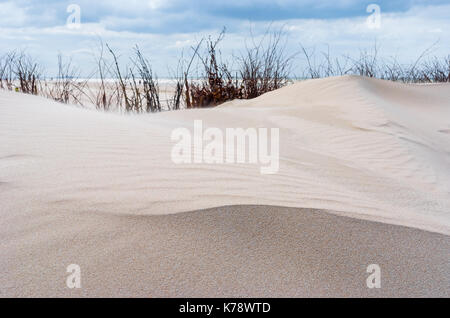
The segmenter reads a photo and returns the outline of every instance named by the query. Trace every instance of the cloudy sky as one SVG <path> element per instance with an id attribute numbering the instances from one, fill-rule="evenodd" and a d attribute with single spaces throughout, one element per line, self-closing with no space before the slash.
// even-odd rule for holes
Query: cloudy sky
<path id="1" fill-rule="evenodd" d="M 450 53 L 450 0 L 386 0 L 382 1 L 348 0 L 148 0 L 139 1 L 91 0 L 70 1 L 52 0 L 18 0 L 8 1 L 0 0 L 0 54 L 13 49 L 25 49 L 45 65 L 48 73 L 55 72 L 58 52 L 72 58 L 75 63 L 85 69 L 93 67 L 93 56 L 100 38 L 118 51 L 123 58 L 129 55 L 134 45 L 138 44 L 151 61 L 160 77 L 167 76 L 183 51 L 187 56 L 191 46 L 204 36 L 218 34 L 223 27 L 227 27 L 227 34 L 222 46 L 222 55 L 230 57 L 239 53 L 244 47 L 250 36 L 260 37 L 269 26 L 276 28 L 283 27 L 289 38 L 287 50 L 297 52 L 301 45 L 319 52 L 329 49 L 334 56 L 357 54 L 361 50 L 370 48 L 377 42 L 381 56 L 394 57 L 405 63 L 412 61 L 433 44 L 430 54 L 444 57 Z M 381 14 L 378 19 L 376 12 L 367 9 L 370 4 L 378 4 Z M 297 62 L 299 70 L 304 62 L 300 56 Z M 80 25 L 72 23 L 77 22 L 79 8 Z"/>

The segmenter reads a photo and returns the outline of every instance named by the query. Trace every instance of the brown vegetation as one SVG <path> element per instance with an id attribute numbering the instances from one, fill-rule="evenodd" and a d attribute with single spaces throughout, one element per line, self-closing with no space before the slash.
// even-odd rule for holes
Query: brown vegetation
<path id="1" fill-rule="evenodd" d="M 192 49 L 189 59 L 180 58 L 174 76 L 174 91 L 167 101 L 161 101 L 159 83 L 150 63 L 137 45 L 128 65 L 122 67 L 119 57 L 109 45 L 100 41 L 96 62 L 97 68 L 87 79 L 80 80 L 79 74 L 72 66 L 71 60 L 65 63 L 62 56 L 58 55 L 58 74 L 55 80 L 42 79 L 41 68 L 33 58 L 23 52 L 12 51 L 0 57 L 0 88 L 49 97 L 59 102 L 79 104 L 89 103 L 102 110 L 116 110 L 139 113 L 215 106 L 232 99 L 251 99 L 289 84 L 293 62 L 297 54 L 287 55 L 285 51 L 287 38 L 283 31 L 268 31 L 258 43 L 252 38 L 251 45 L 246 45 L 244 51 L 234 59 L 234 64 L 222 60 L 219 46 L 225 35 L 225 28 L 216 39 L 209 38 L 200 40 Z M 450 55 L 442 59 L 436 57 L 425 59 L 429 54 L 428 50 L 422 53 L 413 65 L 402 65 L 395 59 L 379 59 L 377 45 L 370 51 L 361 51 L 358 58 L 346 56 L 332 58 L 329 50 L 318 55 L 313 51 L 300 47 L 306 62 L 306 67 L 301 78 L 317 78 L 351 74 L 397 81 L 419 83 L 450 82 Z M 94 89 L 88 84 L 89 78 L 97 78 L 98 84 Z M 192 76 L 192 68 L 197 65 L 197 77 Z"/>

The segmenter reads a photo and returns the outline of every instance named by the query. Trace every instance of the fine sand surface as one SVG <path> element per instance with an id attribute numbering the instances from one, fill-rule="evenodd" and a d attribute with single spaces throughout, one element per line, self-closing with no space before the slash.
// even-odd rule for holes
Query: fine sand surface
<path id="1" fill-rule="evenodd" d="M 4 91 L 0 94 L 0 296 L 361 296 L 450 296 L 450 84 L 408 85 L 350 76 L 301 82 L 248 101 L 234 101 L 215 108 L 128 116 L 93 111 L 56 103 L 42 98 Z M 204 128 L 280 128 L 280 160 L 278 174 L 261 175 L 259 164 L 173 164 L 171 132 L 178 127 L 193 129 L 194 120 L 202 120 Z M 82 289 L 70 290 L 65 286 L 66 266 L 79 263 L 82 273 Z M 366 286 L 368 264 L 379 264 L 382 271 L 382 289 L 370 290 Z"/>
<path id="2" fill-rule="evenodd" d="M 2 238 L 0 265 L 3 270 L 0 280 L 2 296 L 114 297 L 118 296 L 161 297 L 422 297 L 450 297 L 449 261 L 450 237 L 415 229 L 333 215 L 321 210 L 259 206 L 231 206 L 165 216 L 141 216 L 94 213 L 73 213 L 66 215 L 56 212 L 39 213 L 34 217 L 40 221 L 24 221 L 20 229 L 14 224 Z M 65 267 L 72 263 L 78 264 L 81 269 L 81 289 L 68 289 L 65 284 L 66 276 Z M 369 264 L 378 264 L 381 269 L 381 289 L 367 289 L 366 280 L 369 275 L 366 271 Z"/>

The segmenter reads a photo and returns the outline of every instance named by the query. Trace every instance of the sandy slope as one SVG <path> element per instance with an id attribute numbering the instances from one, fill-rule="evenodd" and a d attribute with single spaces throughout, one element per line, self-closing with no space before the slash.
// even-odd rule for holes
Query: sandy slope
<path id="1" fill-rule="evenodd" d="M 63 215 L 52 212 L 35 214 L 36 221 L 23 222 L 19 229 L 14 225 L 9 229 L 11 234 L 2 236 L 0 265 L 2 269 L 0 295 L 7 296 L 114 297 L 118 296 L 161 297 L 404 297 L 450 297 L 449 256 L 450 236 L 403 227 L 333 215 L 320 210 L 259 206 L 232 206 L 164 216 L 108 215 L 97 213 L 74 213 Z M 65 284 L 67 275 L 66 266 L 73 263 L 81 267 L 81 289 L 68 289 Z M 366 288 L 367 266 L 376 263 L 381 267 L 381 289 Z"/>
<path id="2" fill-rule="evenodd" d="M 100 113 L 54 103 L 44 99 L 4 91 L 0 92 L 0 251 L 2 271 L 0 291 L 6 295 L 62 294 L 51 275 L 65 275 L 65 263 L 77 257 L 91 269 L 108 273 L 98 278 L 103 285 L 101 293 L 94 288 L 84 290 L 85 294 L 139 295 L 231 295 L 234 291 L 240 295 L 328 295 L 320 283 L 300 290 L 284 289 L 288 277 L 308 281 L 303 271 L 295 266 L 286 268 L 286 279 L 268 279 L 275 285 L 263 287 L 263 280 L 270 272 L 257 272 L 228 284 L 212 274 L 215 270 L 228 271 L 206 252 L 197 260 L 195 253 L 185 259 L 173 247 L 194 240 L 201 251 L 210 251 L 223 248 L 231 255 L 220 235 L 225 226 L 219 210 L 176 217 L 170 214 L 228 205 L 265 205 L 323 209 L 357 218 L 408 226 L 450 235 L 450 85 L 405 85 L 353 77 L 342 77 L 302 82 L 248 101 L 231 102 L 217 108 L 164 113 L 145 116 L 124 116 Z M 280 127 L 280 171 L 273 175 L 261 175 L 257 165 L 173 165 L 170 156 L 173 143 L 170 139 L 172 129 L 180 127 L 192 128 L 194 119 L 202 119 L 205 126 L 222 128 L 233 127 Z M 448 236 L 374 223 L 362 223 L 354 239 L 361 242 L 367 229 L 380 229 L 380 233 L 372 233 L 384 258 L 395 255 L 381 239 L 387 231 L 415 243 L 386 239 L 397 250 L 409 250 L 398 255 L 398 262 L 407 264 L 411 258 L 426 257 L 418 268 L 433 267 L 438 278 L 448 283 Z M 325 250 L 337 245 L 332 238 L 355 228 L 350 218 L 342 227 L 333 226 L 329 233 L 317 225 L 315 216 L 303 216 L 310 210 L 302 210 L 298 216 L 291 210 L 261 208 L 267 218 L 284 224 L 283 218 L 301 218 L 308 227 L 309 239 L 303 241 L 294 234 L 297 230 L 290 224 L 286 230 L 288 245 L 266 225 L 258 232 L 259 221 L 244 207 L 227 219 L 234 226 L 254 229 L 257 242 L 275 239 L 272 248 L 289 255 L 297 239 L 304 245 L 312 244 L 317 236 L 323 235 Z M 361 266 L 366 263 L 368 245 L 350 248 L 350 240 L 346 240 L 340 257 L 331 261 Z M 178 281 L 187 283 L 176 290 L 164 278 L 178 269 L 178 275 L 213 275 L 216 280 L 204 288 L 180 277 Z M 276 265 L 283 271 L 284 258 L 279 255 L 263 266 L 264 259 L 249 259 L 248 264 L 237 258 L 228 263 L 235 270 L 248 266 L 269 269 Z M 132 279 L 119 275 L 112 290 L 104 286 L 103 278 L 113 280 L 114 269 L 124 273 L 135 258 L 141 274 L 135 272 Z M 147 222 L 156 230 L 159 223 L 169 224 L 173 218 L 184 221 L 163 235 L 148 233 Z M 434 292 L 442 296 L 449 291 L 424 274 L 422 281 L 435 287 Z M 415 284 L 409 292 L 428 296 L 434 289 Z M 360 289 L 331 289 L 330 295 L 366 293 Z M 150 275 L 144 265 L 157 262 L 164 273 Z M 127 280 L 153 284 L 159 291 L 148 286 L 127 284 Z M 397 287 L 384 292 L 389 295 L 405 284 L 410 280 L 402 279 Z M 321 260 L 311 265 L 318 272 L 325 270 Z M 209 219 L 218 221 L 203 228 L 197 225 Z M 335 216 L 326 216 L 323 224 L 333 224 Z M 180 261 L 180 256 L 186 264 L 174 266 L 169 260 Z M 108 261 L 110 256 L 117 260 L 129 259 L 118 264 Z M 32 272 L 36 270 L 45 272 L 40 279 Z M 424 253 L 436 252 L 436 260 Z M 164 248 L 158 249 L 162 242 L 169 242 Z M 340 282 L 351 282 L 351 275 Z M 253 286 L 246 292 L 245 282 Z M 101 259 L 91 256 L 98 253 L 102 255 Z M 205 238 L 200 244 L 195 237 Z M 185 251 L 196 251 L 190 246 Z"/>

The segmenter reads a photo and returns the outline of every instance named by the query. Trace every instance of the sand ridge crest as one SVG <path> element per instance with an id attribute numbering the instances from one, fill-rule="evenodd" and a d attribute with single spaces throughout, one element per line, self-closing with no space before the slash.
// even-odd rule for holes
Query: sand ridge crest
<path id="1" fill-rule="evenodd" d="M 346 76 L 300 82 L 251 100 L 230 102 L 216 108 L 170 112 L 142 116 L 109 114 L 63 105 L 42 98 L 0 91 L 0 157 L 28 154 L 29 158 L 0 160 L 2 188 L 1 196 L 4 216 L 14 219 L 16 211 L 46 211 L 50 202 L 67 202 L 60 205 L 61 213 L 80 211 L 97 211 L 133 215 L 163 215 L 233 204 L 260 204 L 323 209 L 348 213 L 357 217 L 410 226 L 450 234 L 450 158 L 450 144 L 448 135 L 438 131 L 449 128 L 450 108 L 448 85 L 409 85 L 353 76 Z M 231 127 L 278 127 L 280 131 L 280 170 L 274 176 L 261 176 L 257 168 L 247 164 L 225 165 L 175 165 L 170 158 L 172 143 L 170 136 L 173 129 L 180 127 L 192 129 L 194 120 L 202 120 L 205 127 L 224 129 Z"/>

